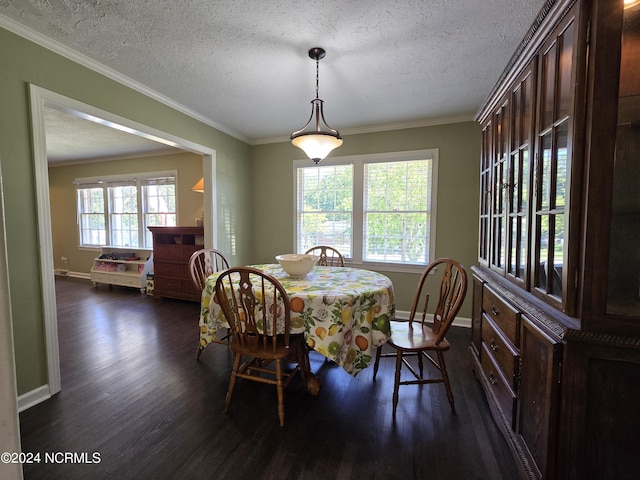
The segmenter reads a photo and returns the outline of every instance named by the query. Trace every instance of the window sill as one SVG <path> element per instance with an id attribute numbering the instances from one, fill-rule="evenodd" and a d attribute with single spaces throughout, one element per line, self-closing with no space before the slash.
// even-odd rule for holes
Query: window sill
<path id="1" fill-rule="evenodd" d="M 345 267 L 361 268 L 381 272 L 409 273 L 420 274 L 426 269 L 427 265 L 416 265 L 418 264 L 411 265 L 376 262 L 355 262 L 345 258 Z"/>

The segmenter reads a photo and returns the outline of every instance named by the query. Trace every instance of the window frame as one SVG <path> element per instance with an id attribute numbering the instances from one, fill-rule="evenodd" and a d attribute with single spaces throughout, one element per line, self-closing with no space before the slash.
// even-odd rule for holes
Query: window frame
<path id="1" fill-rule="evenodd" d="M 173 178 L 176 226 L 179 224 L 178 213 L 178 179 L 177 170 L 167 171 L 138 173 L 77 178 L 74 181 L 76 200 L 76 207 L 78 248 L 83 249 L 93 250 L 111 246 L 119 248 L 146 249 L 151 249 L 153 245 L 146 245 L 150 237 L 146 233 L 146 217 L 150 214 L 147 210 L 148 204 L 147 199 L 143 193 L 144 188 L 149 185 L 149 179 Z M 126 245 L 117 245 L 112 242 L 113 238 L 111 225 L 112 203 L 112 198 L 110 194 L 110 187 L 121 186 L 125 184 L 135 185 L 137 201 L 138 246 Z M 81 222 L 81 217 L 86 214 L 80 211 L 79 190 L 99 187 L 103 189 L 103 211 L 105 230 L 106 244 L 102 245 L 92 244 L 83 244 L 83 232 Z"/>
<path id="2" fill-rule="evenodd" d="M 438 169 L 439 159 L 439 148 L 371 154 L 329 157 L 323 160 L 321 164 L 317 165 L 310 164 L 309 159 L 293 160 L 293 240 L 294 250 L 298 252 L 298 213 L 297 209 L 298 195 L 298 169 L 349 164 L 353 165 L 352 215 L 353 219 L 352 232 L 352 257 L 345 256 L 345 265 L 381 271 L 416 273 L 424 271 L 425 266 L 435 259 L 436 243 Z M 387 163 L 430 159 L 432 163 L 431 168 L 430 213 L 428 257 L 425 264 L 416 264 L 370 261 L 363 260 L 364 238 L 364 165 L 374 163 Z"/>

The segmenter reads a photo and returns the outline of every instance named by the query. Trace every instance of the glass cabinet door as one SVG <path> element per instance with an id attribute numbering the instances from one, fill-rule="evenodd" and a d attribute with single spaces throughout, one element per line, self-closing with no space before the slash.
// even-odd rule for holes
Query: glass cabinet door
<path id="1" fill-rule="evenodd" d="M 493 152 L 493 124 L 490 120 L 484 126 L 482 134 L 482 149 L 480 167 L 480 191 L 479 234 L 479 249 L 478 256 L 480 263 L 487 265 L 489 260 L 490 224 L 491 194 L 491 172 Z"/>
<path id="2" fill-rule="evenodd" d="M 533 103 L 533 88 L 534 84 L 532 67 L 528 67 L 522 75 L 512 92 L 512 129 L 508 181 L 509 187 L 508 210 L 508 229 L 507 233 L 508 243 L 507 253 L 508 257 L 506 266 L 508 278 L 525 287 L 527 276 L 529 231 L 528 226 L 529 217 L 530 179 L 532 144 L 531 138 Z"/>
<path id="3" fill-rule="evenodd" d="M 506 254 L 506 235 L 507 201 L 509 191 L 508 176 L 509 142 L 509 127 L 510 123 L 509 110 L 509 103 L 507 98 L 494 116 L 495 128 L 494 132 L 495 152 L 492 168 L 491 203 L 491 239 L 490 266 L 501 273 L 505 272 Z"/>
<path id="4" fill-rule="evenodd" d="M 618 114 L 613 182 L 612 215 L 610 233 L 610 245 L 607 313 L 632 317 L 640 317 L 640 60 L 640 1 L 626 5 L 623 12 L 621 50 L 621 63 L 619 87 Z"/>
<path id="5" fill-rule="evenodd" d="M 559 308 L 565 311 L 565 298 L 569 275 L 564 267 L 567 263 L 568 227 L 567 223 L 570 174 L 571 150 L 569 149 L 572 124 L 572 75 L 574 70 L 575 32 L 575 23 L 573 18 L 569 16 L 565 27 L 547 42 L 540 56 L 539 89 L 539 106 L 537 127 L 536 176 L 534 199 L 534 231 L 532 277 L 533 292 Z"/>

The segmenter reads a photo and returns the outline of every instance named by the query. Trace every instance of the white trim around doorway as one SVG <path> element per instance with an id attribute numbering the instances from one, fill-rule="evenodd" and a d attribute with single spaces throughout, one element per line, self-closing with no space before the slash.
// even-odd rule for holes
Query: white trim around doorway
<path id="1" fill-rule="evenodd" d="M 87 120 L 100 119 L 101 123 L 116 128 L 184 150 L 203 155 L 203 175 L 205 180 L 204 207 L 205 224 L 212 226 L 205 231 L 205 246 L 216 247 L 216 197 L 215 193 L 216 177 L 216 150 L 139 123 L 31 84 L 29 84 L 34 158 L 34 169 L 36 193 L 40 260 L 48 380 L 46 384 L 20 396 L 18 400 L 18 407 L 20 411 L 43 401 L 62 390 L 58 338 L 52 239 L 51 226 L 48 166 L 46 146 L 44 110 L 46 105 L 61 108 Z"/>

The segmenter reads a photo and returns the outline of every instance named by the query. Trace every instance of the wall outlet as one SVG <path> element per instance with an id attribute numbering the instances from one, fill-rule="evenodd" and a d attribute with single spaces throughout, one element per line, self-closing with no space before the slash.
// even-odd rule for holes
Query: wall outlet
<path id="1" fill-rule="evenodd" d="M 61 259 L 62 263 L 66 263 L 65 264 L 68 262 L 68 258 L 66 256 L 62 256 Z"/>

